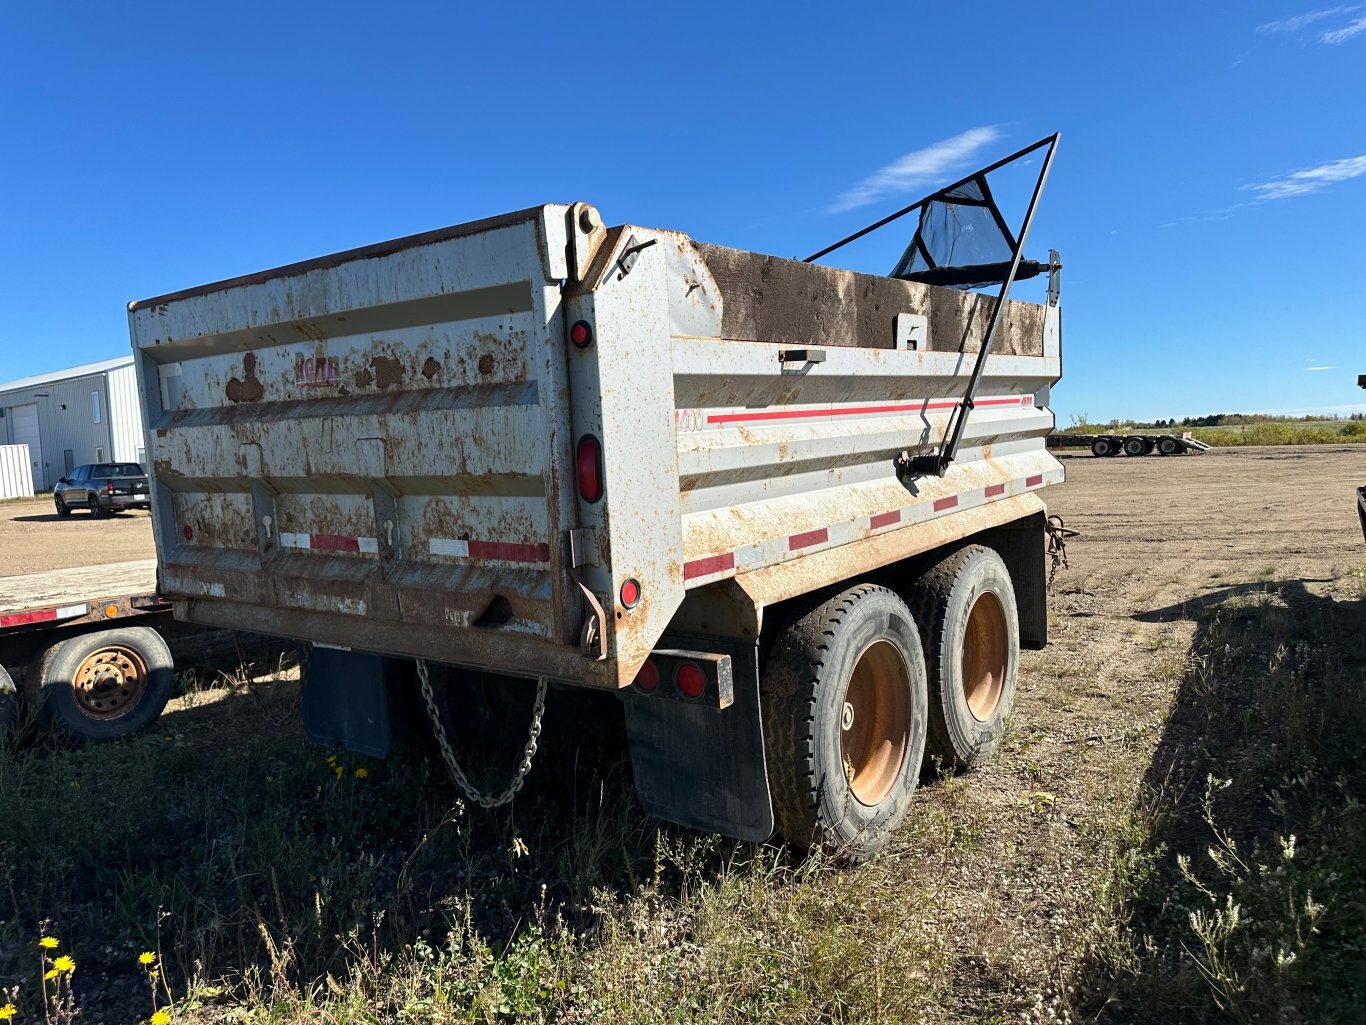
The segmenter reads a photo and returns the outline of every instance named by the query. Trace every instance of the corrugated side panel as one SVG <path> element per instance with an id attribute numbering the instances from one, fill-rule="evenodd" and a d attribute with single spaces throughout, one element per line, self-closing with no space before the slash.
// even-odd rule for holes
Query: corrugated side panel
<path id="1" fill-rule="evenodd" d="M 135 306 L 130 314 L 148 408 L 157 538 L 163 585 L 184 618 L 371 650 L 569 675 L 576 658 L 562 592 L 560 460 L 568 458 L 558 286 L 544 258 L 544 223 L 533 216 L 477 232 L 290 268 Z"/>
<path id="2" fill-rule="evenodd" d="M 34 491 L 29 449 L 26 445 L 0 445 L 0 499 L 33 497 Z"/>
<path id="3" fill-rule="evenodd" d="M 118 461 L 144 463 L 146 459 L 145 442 L 145 430 L 137 388 L 136 366 L 130 365 L 109 371 L 106 376 L 108 388 L 108 417 L 112 448 L 111 458 Z"/>
<path id="4" fill-rule="evenodd" d="M 971 353 L 829 348 L 822 363 L 781 364 L 777 346 L 760 342 L 675 338 L 674 361 L 686 585 L 694 587 L 900 530 L 932 530 L 938 543 L 953 539 L 955 518 L 968 525 L 973 511 L 1062 481 L 1062 466 L 1045 450 L 1044 439 L 1054 423 L 1046 395 L 1060 374 L 1055 318 L 1051 316 L 1043 356 L 990 355 L 955 465 L 944 478 L 901 479 L 894 470 L 897 455 L 935 452 L 971 371 Z"/>

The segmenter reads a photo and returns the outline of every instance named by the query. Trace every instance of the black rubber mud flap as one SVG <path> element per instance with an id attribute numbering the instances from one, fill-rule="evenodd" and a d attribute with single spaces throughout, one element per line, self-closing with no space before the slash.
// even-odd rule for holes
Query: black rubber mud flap
<path id="1" fill-rule="evenodd" d="M 752 644 L 728 645 L 718 639 L 669 638 L 667 646 L 732 654 L 734 702 L 726 708 L 642 693 L 632 686 L 622 692 L 636 790 L 641 803 L 652 815 L 684 826 L 753 842 L 767 840 L 774 830 L 774 818 L 768 784 L 759 696 L 757 648 Z"/>
<path id="2" fill-rule="evenodd" d="M 389 724 L 386 694 L 386 673 L 392 661 L 377 655 L 353 652 L 327 647 L 313 646 L 309 658 L 303 697 L 303 715 L 306 732 L 312 742 L 326 746 L 341 746 L 352 752 L 378 758 L 386 757 L 389 749 Z"/>

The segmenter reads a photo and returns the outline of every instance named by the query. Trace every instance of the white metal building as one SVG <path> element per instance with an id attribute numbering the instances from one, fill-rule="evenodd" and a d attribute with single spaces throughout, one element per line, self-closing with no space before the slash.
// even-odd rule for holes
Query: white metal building
<path id="1" fill-rule="evenodd" d="M 49 489 L 76 465 L 107 460 L 145 463 L 145 434 L 132 355 L 0 384 L 0 444 L 28 445 L 34 489 Z"/>

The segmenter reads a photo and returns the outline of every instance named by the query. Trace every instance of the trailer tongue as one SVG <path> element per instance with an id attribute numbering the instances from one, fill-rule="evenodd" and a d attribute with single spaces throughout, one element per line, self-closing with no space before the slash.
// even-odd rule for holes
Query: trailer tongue
<path id="1" fill-rule="evenodd" d="M 1064 479 L 1043 441 L 1053 426 L 1048 390 L 1060 376 L 1059 307 L 1005 298 L 1023 243 L 1022 231 L 999 298 L 698 243 L 684 234 L 629 224 L 606 228 L 592 206 L 546 205 L 131 304 L 130 328 L 141 371 L 153 469 L 153 513 L 164 592 L 187 621 L 298 637 L 315 644 L 306 711 L 314 738 L 381 753 L 388 745 L 381 693 L 422 679 L 449 734 L 491 681 L 524 695 L 548 682 L 615 692 L 623 699 L 638 792 L 649 809 L 681 823 L 757 839 L 779 827 L 793 843 L 832 842 L 856 859 L 873 853 L 904 815 L 926 742 L 944 762 L 975 766 L 998 744 L 1014 691 L 1019 648 L 1046 642 L 1043 488 Z M 818 672 L 802 652 L 820 635 L 831 654 Z"/>

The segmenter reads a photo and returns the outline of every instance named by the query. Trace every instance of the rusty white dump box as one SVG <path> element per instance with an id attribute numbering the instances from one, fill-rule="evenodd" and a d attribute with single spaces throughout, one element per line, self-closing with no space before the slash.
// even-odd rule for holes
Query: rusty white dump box
<path id="1" fill-rule="evenodd" d="M 892 465 L 901 451 L 930 451 L 963 389 L 992 298 L 700 244 L 681 233 L 631 226 L 604 229 L 592 207 L 546 205 L 132 304 L 129 322 L 142 373 L 163 591 L 191 621 L 610 687 L 629 684 L 692 590 L 729 579 L 759 607 L 1041 509 L 1034 492 L 1063 478 L 1043 442 L 1053 423 L 1046 397 L 1060 373 L 1057 309 L 1011 301 L 956 463 L 945 478 L 903 482 Z"/>
<path id="2" fill-rule="evenodd" d="M 1008 301 L 955 460 L 944 476 L 906 474 L 913 457 L 935 452 L 967 386 L 996 299 L 989 296 L 705 245 L 681 233 L 630 225 L 607 228 L 590 205 L 545 205 L 131 304 L 130 322 L 146 413 L 161 589 L 186 621 L 300 638 L 318 645 L 608 689 L 661 693 L 658 658 L 675 675 L 676 699 L 702 698 L 712 718 L 683 702 L 626 702 L 637 785 L 647 806 L 672 819 L 750 837 L 772 828 L 757 700 L 765 614 L 778 604 L 972 541 L 991 545 L 1015 579 L 990 650 L 1011 651 L 993 677 L 1013 689 L 1018 644 L 1041 645 L 1045 636 L 1043 488 L 1064 478 L 1043 440 L 1053 425 L 1048 389 L 1061 376 L 1057 306 Z M 695 791 L 682 801 L 668 783 L 684 766 Z M 899 766 L 911 783 L 920 758 L 912 743 Z M 683 667 L 695 654 L 706 679 Z M 860 705 L 850 697 L 844 730 Z"/>

